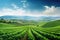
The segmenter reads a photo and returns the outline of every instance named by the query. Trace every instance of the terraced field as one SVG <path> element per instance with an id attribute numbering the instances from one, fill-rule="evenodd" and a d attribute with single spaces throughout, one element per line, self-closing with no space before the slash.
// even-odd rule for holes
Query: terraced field
<path id="1" fill-rule="evenodd" d="M 60 25 L 55 26 L 54 24 L 54 27 L 52 27 L 44 28 L 47 26 L 44 27 L 42 24 L 41 26 L 31 25 L 20 26 L 12 25 L 13 24 L 0 23 L 0 40 L 60 40 Z M 49 23 L 51 24 L 50 21 Z M 55 21 L 54 20 L 54 22 L 55 22 Z M 46 24 L 45 23 L 45 25 L 46 25 Z M 52 25 L 53 25 L 53 24 L 52 23 Z M 48 24 L 48 26 L 49 26 L 49 25 Z"/>

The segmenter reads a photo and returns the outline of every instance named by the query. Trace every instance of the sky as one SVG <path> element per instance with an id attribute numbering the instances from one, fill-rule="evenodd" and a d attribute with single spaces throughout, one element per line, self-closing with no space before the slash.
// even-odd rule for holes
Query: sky
<path id="1" fill-rule="evenodd" d="M 60 0 L 0 0 L 0 16 L 10 15 L 13 16 L 31 16 L 35 17 L 46 16 L 60 16 Z"/>

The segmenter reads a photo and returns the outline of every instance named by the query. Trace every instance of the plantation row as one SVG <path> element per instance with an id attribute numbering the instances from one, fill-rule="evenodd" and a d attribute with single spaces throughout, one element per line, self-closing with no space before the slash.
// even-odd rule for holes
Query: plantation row
<path id="1" fill-rule="evenodd" d="M 60 40 L 60 36 L 57 36 L 53 34 L 48 33 L 43 31 L 35 30 L 36 32 L 45 37 L 49 39 L 50 40 Z"/>
<path id="2" fill-rule="evenodd" d="M 24 35 L 26 31 L 26 29 L 24 27 L 23 29 L 21 28 L 16 29 L 18 28 L 14 29 L 4 29 L 0 31 L 0 40 L 17 40 L 24 36 Z M 5 31 L 4 32 L 4 30 L 5 30 Z M 7 30 L 8 30 L 8 31 L 7 32 Z"/>
<path id="3" fill-rule="evenodd" d="M 52 33 L 51 32 L 49 33 L 45 31 L 43 31 L 43 30 L 39 28 L 38 30 L 37 27 L 19 27 L 21 28 L 17 28 L 13 29 L 15 28 L 11 29 L 2 29 L 4 30 L 0 29 L 0 40 L 60 40 L 60 34 Z M 36 31 L 36 29 L 37 29 L 37 30 Z"/>

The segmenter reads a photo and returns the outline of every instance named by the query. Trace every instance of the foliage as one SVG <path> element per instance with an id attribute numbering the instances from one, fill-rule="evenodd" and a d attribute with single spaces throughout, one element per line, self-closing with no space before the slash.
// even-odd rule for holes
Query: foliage
<path id="1" fill-rule="evenodd" d="M 40 22 L 36 24 L 35 22 L 33 23 L 33 24 L 31 24 L 32 22 L 24 22 L 24 23 L 23 22 L 21 23 L 21 21 L 20 22 L 21 24 L 18 24 L 18 23 L 14 24 L 13 22 L 8 20 L 10 22 L 7 22 L 6 20 L 4 20 L 5 22 L 2 21 L 2 20 L 0 20 L 0 40 L 60 40 L 60 25 L 59 25 L 60 24 L 60 21 L 52 21 L 52 22 L 49 22 L 47 23 L 47 22 L 40 23 Z M 56 25 L 52 25 L 52 23 L 55 23 Z M 28 23 L 30 24 L 28 25 Z M 48 26 L 46 26 L 47 24 Z M 52 25 L 52 27 L 50 27 Z M 45 27 L 47 27 L 46 29 Z M 45 26 L 45 27 L 42 26 Z M 56 23 L 58 23 L 56 24 Z M 21 25 L 21 24 L 23 24 Z M 2 21 L 2 22 L 1 21 Z M 35 24 L 34 23 L 35 23 Z M 38 24 L 38 25 L 37 24 Z M 57 25 L 58 24 L 58 25 Z M 54 27 L 53 27 L 54 26 Z"/>

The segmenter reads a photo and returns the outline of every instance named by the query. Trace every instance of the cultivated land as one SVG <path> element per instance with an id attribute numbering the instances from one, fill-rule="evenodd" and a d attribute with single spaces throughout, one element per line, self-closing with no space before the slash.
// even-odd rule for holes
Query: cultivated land
<path id="1" fill-rule="evenodd" d="M 21 23 L 12 22 L 8 21 L 10 22 L 3 21 L 5 22 L 1 21 L 0 22 L 0 40 L 60 40 L 60 20 L 55 20 L 57 21 L 45 22 L 19 22 Z"/>

